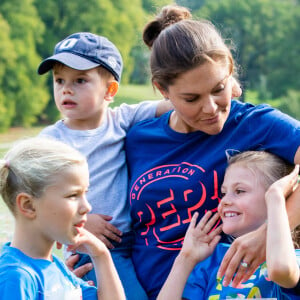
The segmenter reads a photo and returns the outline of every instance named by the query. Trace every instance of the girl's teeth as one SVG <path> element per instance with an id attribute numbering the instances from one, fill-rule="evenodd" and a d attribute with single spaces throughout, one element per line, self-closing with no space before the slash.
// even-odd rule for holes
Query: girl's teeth
<path id="1" fill-rule="evenodd" d="M 225 217 L 233 217 L 238 215 L 235 213 L 225 213 Z"/>

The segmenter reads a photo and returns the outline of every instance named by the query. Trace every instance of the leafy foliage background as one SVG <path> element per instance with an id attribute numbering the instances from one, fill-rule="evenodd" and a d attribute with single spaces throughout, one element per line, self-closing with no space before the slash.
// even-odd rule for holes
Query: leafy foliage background
<path id="1" fill-rule="evenodd" d="M 144 26 L 163 5 L 174 3 L 166 0 L 92 0 L 86 1 L 74 0 L 0 0 L 0 130 L 4 131 L 11 126 L 22 126 L 27 127 L 42 123 L 52 122 L 59 117 L 52 98 L 52 82 L 51 75 L 38 76 L 36 70 L 42 59 L 52 54 L 55 44 L 69 34 L 79 31 L 89 31 L 106 36 L 119 48 L 124 60 L 124 71 L 121 84 L 149 84 L 149 72 L 148 68 L 149 50 L 143 45 L 141 37 Z M 295 117 L 300 118 L 300 62 L 299 58 L 300 52 L 299 34 L 300 20 L 300 9 L 298 0 L 253 0 L 249 1 L 231 0 L 178 0 L 177 4 L 189 7 L 194 17 L 209 19 L 217 26 L 227 41 L 235 45 L 234 54 L 237 62 L 239 79 L 244 90 L 244 100 L 252 102 L 269 102 Z M 256 95 L 255 100 L 247 95 Z"/>

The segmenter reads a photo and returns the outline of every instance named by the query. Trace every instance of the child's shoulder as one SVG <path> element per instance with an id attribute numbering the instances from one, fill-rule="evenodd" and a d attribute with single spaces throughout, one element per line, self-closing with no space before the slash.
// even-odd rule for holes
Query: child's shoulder
<path id="1" fill-rule="evenodd" d="M 43 128 L 39 134 L 39 136 L 49 136 L 56 137 L 60 131 L 62 131 L 65 126 L 64 127 L 63 122 L 64 121 L 60 120 L 55 123 L 47 126 Z"/>
<path id="2" fill-rule="evenodd" d="M 126 130 L 128 130 L 135 124 L 141 121 L 154 118 L 156 114 L 157 104 L 158 106 L 158 101 L 145 101 L 135 104 L 129 104 L 123 103 L 119 106 L 114 108 L 109 108 L 108 113 L 108 118 L 111 118 L 115 124 Z"/>
<path id="3" fill-rule="evenodd" d="M 108 110 L 113 113 L 122 114 L 126 114 L 131 113 L 129 114 L 144 113 L 149 112 L 149 110 L 153 113 L 154 110 L 154 114 L 158 105 L 159 101 L 151 100 L 147 100 L 136 103 L 130 104 L 126 103 L 122 103 L 118 106 L 113 107 L 109 107 Z"/>
<path id="4" fill-rule="evenodd" d="M 22 285 L 24 288 L 24 285 L 32 285 L 36 286 L 37 284 L 34 274 L 35 274 L 34 269 L 27 262 L 26 257 L 21 251 L 6 244 L 3 246 L 2 253 L 0 257 L 0 272 L 1 284 L 8 286 L 11 282 L 15 285 Z"/>

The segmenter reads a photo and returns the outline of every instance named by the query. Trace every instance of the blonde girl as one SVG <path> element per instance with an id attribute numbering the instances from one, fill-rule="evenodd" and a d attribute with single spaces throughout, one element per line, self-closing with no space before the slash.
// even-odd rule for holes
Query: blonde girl
<path id="1" fill-rule="evenodd" d="M 125 299 L 124 292 L 112 261 L 109 251 L 101 241 L 83 228 L 87 219 L 87 214 L 91 208 L 86 198 L 89 182 L 88 168 L 86 160 L 79 152 L 60 142 L 44 138 L 31 138 L 19 142 L 12 147 L 0 162 L 0 194 L 16 220 L 12 241 L 4 245 L 0 259 L 0 289 L 1 299 L 79 299 Z M 89 253 L 93 259 L 95 269 L 97 276 L 98 289 L 88 284 L 71 273 L 62 261 L 51 252 L 55 242 L 69 245 L 70 251 L 78 248 L 82 251 Z"/>

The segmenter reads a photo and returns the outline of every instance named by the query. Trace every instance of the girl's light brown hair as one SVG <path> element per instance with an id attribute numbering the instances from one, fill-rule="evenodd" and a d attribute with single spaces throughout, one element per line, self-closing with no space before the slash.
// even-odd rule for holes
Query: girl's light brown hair
<path id="1" fill-rule="evenodd" d="M 266 189 L 274 182 L 292 172 L 295 166 L 291 164 L 275 155 L 268 152 L 262 151 L 246 151 L 235 155 L 229 158 L 229 164 L 228 168 L 233 165 L 239 164 L 248 168 L 258 176 L 258 180 L 262 180 L 264 184 Z M 300 248 L 300 225 L 292 231 L 292 236 L 295 248 Z"/>

